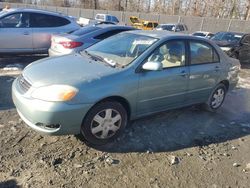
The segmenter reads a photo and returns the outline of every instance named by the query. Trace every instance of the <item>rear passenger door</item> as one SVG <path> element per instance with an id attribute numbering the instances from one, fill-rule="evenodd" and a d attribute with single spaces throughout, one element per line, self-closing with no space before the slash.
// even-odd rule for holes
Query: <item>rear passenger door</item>
<path id="1" fill-rule="evenodd" d="M 192 40 L 190 41 L 189 42 L 189 66 L 190 72 L 188 88 L 188 93 L 187 98 L 190 102 L 191 103 L 196 103 L 205 102 L 208 98 L 212 90 L 218 82 L 218 81 L 220 77 L 221 69 L 221 65 L 218 53 L 216 51 L 210 44 L 204 41 L 200 41 Z"/>
<path id="2" fill-rule="evenodd" d="M 38 13 L 32 13 L 31 16 L 31 26 L 33 29 L 33 47 L 35 51 L 47 51 L 49 48 L 51 44 L 51 34 L 63 33 L 64 32 L 70 32 L 63 26 L 70 24 L 70 21 L 64 18 L 57 16 Z"/>

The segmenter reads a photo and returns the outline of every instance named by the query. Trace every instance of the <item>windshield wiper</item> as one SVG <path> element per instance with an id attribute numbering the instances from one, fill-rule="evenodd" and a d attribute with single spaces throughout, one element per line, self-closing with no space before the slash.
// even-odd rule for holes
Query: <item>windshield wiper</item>
<path id="1" fill-rule="evenodd" d="M 92 58 L 92 59 L 103 62 L 113 67 L 114 67 L 118 64 L 116 62 L 110 61 L 105 58 L 102 57 L 95 54 L 90 53 L 86 50 L 84 51 L 85 53 L 86 54 Z"/>

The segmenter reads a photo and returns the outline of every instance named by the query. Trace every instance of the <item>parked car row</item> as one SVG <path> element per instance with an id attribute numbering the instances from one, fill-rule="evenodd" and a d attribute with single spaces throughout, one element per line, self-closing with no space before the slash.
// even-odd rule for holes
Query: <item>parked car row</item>
<path id="1" fill-rule="evenodd" d="M 52 12 L 48 11 L 33 9 L 24 9 L 21 8 L 17 9 L 8 9 L 0 12 L 0 53 L 48 53 L 51 43 L 51 35 L 58 33 L 69 33 L 78 30 L 80 27 L 73 18 L 57 13 Z"/>
<path id="2" fill-rule="evenodd" d="M 142 20 L 134 16 L 129 17 L 134 27 L 114 25 L 120 22 L 116 17 L 108 14 L 97 14 L 94 22 L 84 27 L 80 27 L 75 18 L 58 13 L 48 11 L 33 9 L 17 9 L 5 8 L 0 13 L 0 53 L 8 54 L 9 53 L 49 53 L 50 56 L 67 54 L 75 52 L 79 52 L 102 40 L 107 38 L 120 32 L 134 29 L 153 30 L 164 30 L 174 32 L 188 33 L 188 27 L 182 23 L 159 24 L 153 21 Z M 218 45 L 231 57 L 237 58 L 243 63 L 249 63 L 250 55 L 249 34 L 229 32 L 220 32 L 215 34 L 203 31 L 198 31 L 192 34 L 194 36 L 207 38 L 213 41 Z"/>

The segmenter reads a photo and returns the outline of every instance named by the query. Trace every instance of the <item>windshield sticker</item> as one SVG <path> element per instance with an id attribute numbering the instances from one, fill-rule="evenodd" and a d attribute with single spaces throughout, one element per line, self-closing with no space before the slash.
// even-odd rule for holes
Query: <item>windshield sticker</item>
<path id="1" fill-rule="evenodd" d="M 150 40 L 135 40 L 133 43 L 133 45 L 143 44 L 148 45 L 150 45 L 154 43 L 154 41 Z"/>
<path id="2" fill-rule="evenodd" d="M 241 38 L 243 36 L 239 35 L 235 35 L 236 38 Z"/>

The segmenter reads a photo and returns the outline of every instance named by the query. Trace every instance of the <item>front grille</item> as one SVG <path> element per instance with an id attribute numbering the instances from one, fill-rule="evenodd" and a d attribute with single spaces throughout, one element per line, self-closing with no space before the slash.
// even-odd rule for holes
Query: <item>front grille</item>
<path id="1" fill-rule="evenodd" d="M 29 90 L 32 85 L 22 76 L 24 75 L 21 75 L 18 80 L 19 85 L 22 91 L 25 93 Z"/>

